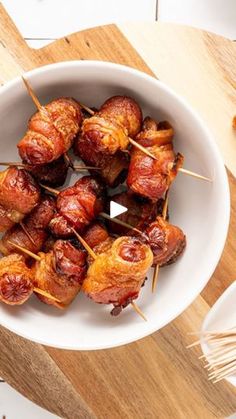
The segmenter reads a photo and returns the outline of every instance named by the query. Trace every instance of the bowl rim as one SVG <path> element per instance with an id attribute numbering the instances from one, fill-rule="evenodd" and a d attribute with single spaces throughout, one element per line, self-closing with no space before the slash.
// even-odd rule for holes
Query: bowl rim
<path id="1" fill-rule="evenodd" d="M 187 101 L 164 83 L 144 72 L 131 67 L 106 61 L 86 60 L 74 60 L 70 61 L 63 61 L 42 66 L 21 74 L 26 77 L 29 81 L 35 77 L 43 75 L 58 70 L 85 67 L 96 67 L 110 69 L 116 71 L 122 71 L 129 74 L 143 79 L 149 82 L 154 83 L 167 93 L 188 113 L 194 118 L 207 138 L 208 144 L 214 153 L 215 167 L 221 179 L 221 199 L 223 199 L 224 205 L 221 211 L 222 213 L 221 234 L 214 251 L 214 257 L 212 257 L 207 269 L 201 277 L 201 281 L 197 283 L 192 292 L 189 292 L 188 297 L 184 299 L 184 304 L 180 305 L 173 314 L 167 315 L 158 328 L 154 326 L 149 328 L 141 333 L 136 333 L 129 338 L 117 340 L 114 344 L 109 343 L 101 344 L 99 343 L 93 347 L 84 345 L 78 342 L 78 345 L 70 345 L 55 343 L 53 337 L 50 341 L 39 338 L 31 337 L 29 333 L 20 331 L 0 318 L 0 324 L 9 330 L 25 338 L 44 345 L 67 350 L 101 350 L 121 346 L 144 338 L 160 330 L 175 319 L 186 310 L 199 295 L 210 279 L 218 263 L 224 248 L 227 236 L 230 218 L 230 195 L 228 179 L 225 167 L 217 145 L 212 134 L 202 119 Z M 6 83 L 0 88 L 0 97 L 5 94 L 8 90 L 22 82 L 21 75 Z"/>

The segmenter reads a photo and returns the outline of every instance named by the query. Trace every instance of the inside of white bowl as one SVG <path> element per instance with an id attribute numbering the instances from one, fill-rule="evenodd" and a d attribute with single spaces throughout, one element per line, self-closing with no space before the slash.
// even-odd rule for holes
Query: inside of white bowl
<path id="1" fill-rule="evenodd" d="M 124 344 L 145 336 L 161 328 L 182 312 L 200 292 L 212 274 L 220 257 L 226 237 L 229 217 L 229 202 L 228 187 L 224 167 L 215 144 L 209 133 L 197 116 L 186 104 L 164 85 L 144 74 L 122 66 L 87 61 L 56 64 L 31 72 L 27 76 L 42 104 L 61 96 L 71 96 L 88 105 L 98 107 L 109 97 L 116 94 L 132 96 L 139 102 L 145 115 L 150 115 L 158 120 L 169 120 L 176 132 L 174 143 L 176 151 L 183 153 L 185 157 L 184 167 L 213 179 L 212 183 L 201 181 L 185 175 L 179 174 L 171 189 L 169 206 L 171 222 L 181 227 L 187 235 L 187 249 L 176 264 L 161 269 L 155 294 L 151 293 L 151 284 L 152 270 L 137 302 L 149 320 L 145 322 L 129 307 L 118 317 L 109 316 L 110 307 L 97 305 L 81 294 L 66 311 L 62 312 L 41 303 L 34 297 L 22 307 L 9 307 L 0 305 L 0 320 L 3 325 L 24 336 L 48 345 L 73 349 L 94 349 L 110 347 Z M 0 121 L 1 131 L 0 154 L 3 161 L 18 160 L 16 144 L 25 132 L 28 120 L 35 108 L 21 80 L 20 79 L 0 89 Z"/>

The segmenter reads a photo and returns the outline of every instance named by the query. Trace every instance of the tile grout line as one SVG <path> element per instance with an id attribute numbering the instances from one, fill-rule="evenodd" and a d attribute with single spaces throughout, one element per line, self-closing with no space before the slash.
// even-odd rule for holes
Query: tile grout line
<path id="1" fill-rule="evenodd" d="M 34 38 L 30 37 L 24 37 L 25 40 L 55 40 L 59 38 L 48 38 L 46 37 L 47 38 L 39 37 L 35 37 L 37 38 L 33 37 Z"/>
<path id="2" fill-rule="evenodd" d="M 156 0 L 156 4 L 155 17 L 155 21 L 158 21 L 158 1 L 160 0 Z"/>

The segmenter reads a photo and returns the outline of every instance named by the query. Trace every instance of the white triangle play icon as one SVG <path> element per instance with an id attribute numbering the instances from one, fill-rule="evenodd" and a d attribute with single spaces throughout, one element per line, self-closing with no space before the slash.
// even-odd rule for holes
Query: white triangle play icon
<path id="1" fill-rule="evenodd" d="M 119 204 L 113 201 L 110 201 L 110 217 L 112 218 L 116 217 L 121 214 L 127 211 L 128 209 L 122 205 Z"/>

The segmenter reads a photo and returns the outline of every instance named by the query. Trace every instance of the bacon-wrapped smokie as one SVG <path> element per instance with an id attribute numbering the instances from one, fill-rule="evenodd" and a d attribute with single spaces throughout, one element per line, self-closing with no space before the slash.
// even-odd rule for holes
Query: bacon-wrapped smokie
<path id="1" fill-rule="evenodd" d="M 75 248 L 72 244 L 67 241 L 58 240 L 54 245 L 52 250 L 47 253 L 39 253 L 41 260 L 36 262 L 35 269 L 35 277 L 34 282 L 37 287 L 47 292 L 59 300 L 59 302 L 53 300 L 37 294 L 37 297 L 46 304 L 53 305 L 59 308 L 66 308 L 73 300 L 79 292 L 86 273 L 87 267 L 86 259 L 87 257 L 86 251 Z"/>
<path id="2" fill-rule="evenodd" d="M 51 102 L 31 117 L 28 124 L 28 129 L 25 135 L 18 144 L 19 153 L 23 161 L 31 165 L 40 165 L 47 164 L 57 159 L 70 149 L 74 139 L 80 128 L 83 118 L 80 105 L 74 100 L 70 98 L 60 98 Z"/>
<path id="3" fill-rule="evenodd" d="M 18 254 L 11 254 L 10 256 L 4 257 L 0 259 L 0 301 L 5 303 L 9 305 L 21 305 L 32 295 L 34 286 L 33 285 L 34 274 L 34 270 L 28 268 L 25 262 L 24 257 Z"/>
<path id="4" fill-rule="evenodd" d="M 103 180 L 107 185 L 111 187 L 115 187 L 124 181 L 127 175 L 129 164 L 129 156 L 123 152 L 119 151 L 112 155 L 101 152 L 98 151 L 94 152 L 94 144 L 90 140 L 89 136 L 85 135 L 80 135 L 75 139 L 74 150 L 75 154 L 83 160 L 86 165 L 96 167 L 100 169 L 92 171 Z"/>
<path id="5" fill-rule="evenodd" d="M 111 200 L 127 208 L 127 211 L 120 215 L 115 217 L 129 225 L 143 231 L 145 227 L 149 225 L 151 221 L 154 221 L 157 215 L 161 213 L 161 208 L 162 200 L 160 200 L 160 205 L 158 206 L 154 203 L 146 199 L 139 198 L 129 191 L 127 192 L 123 192 L 112 196 Z M 120 235 L 129 235 L 129 229 L 112 221 L 108 223 L 109 228 L 109 232 L 113 234 Z"/>
<path id="6" fill-rule="evenodd" d="M 12 211 L 4 208 L 1 204 L 0 206 L 0 233 L 2 233 L 7 230 L 11 228 L 15 223 L 15 222 L 10 219 L 12 218 L 14 219 L 14 214 L 13 217 L 12 216 Z"/>
<path id="7" fill-rule="evenodd" d="M 0 241 L 0 251 L 3 255 L 7 255 L 11 253 L 20 253 L 10 242 L 22 247 L 34 253 L 38 253 L 41 249 L 44 243 L 48 236 L 47 228 L 49 224 L 55 213 L 56 205 L 55 200 L 49 196 L 45 196 L 30 214 L 25 218 L 24 223 L 24 230 L 20 225 L 16 225 L 6 232 Z"/>
<path id="8" fill-rule="evenodd" d="M 82 286 L 83 291 L 92 299 L 97 303 L 106 304 L 113 304 L 115 308 L 112 314 L 118 314 L 121 309 L 138 297 L 140 289 L 144 283 L 147 272 L 153 262 L 153 255 L 149 246 L 143 243 L 137 238 L 124 236 L 114 240 L 105 239 L 106 247 L 102 246 L 103 242 L 95 246 L 93 250 L 97 253 L 97 257 L 90 265 L 87 274 Z"/>
<path id="9" fill-rule="evenodd" d="M 142 112 L 139 106 L 135 100 L 126 96 L 113 96 L 104 103 L 99 111 L 93 116 L 84 120 L 82 126 L 82 137 L 86 138 L 89 143 L 90 141 L 94 153 L 99 152 L 114 155 L 117 151 L 126 149 L 129 144 L 129 137 L 133 138 L 137 135 L 141 128 L 142 120 Z"/>
<path id="10" fill-rule="evenodd" d="M 128 175 L 127 182 L 128 187 L 135 193 L 144 197 L 146 197 L 154 201 L 164 197 L 165 194 L 178 173 L 178 169 L 183 166 L 183 156 L 179 154 L 176 155 L 174 151 L 172 142 L 174 133 L 173 129 L 168 122 L 161 122 L 158 124 L 153 120 L 147 116 L 144 121 L 142 131 L 136 136 L 135 141 L 148 150 L 157 159 L 155 160 L 148 156 L 138 149 L 133 147 L 131 151 L 131 158 Z"/>
<path id="11" fill-rule="evenodd" d="M 84 233 L 83 236 L 84 239 L 88 245 L 95 253 L 95 254 L 99 254 L 109 250 L 112 244 L 115 239 L 115 237 L 110 236 L 107 230 L 104 225 L 98 222 L 95 222 L 91 224 L 90 225 Z M 88 260 L 89 266 L 93 261 L 92 256 L 88 256 Z"/>
<path id="12" fill-rule="evenodd" d="M 61 216 L 69 223 L 62 226 L 65 227 L 65 237 L 67 232 L 69 235 L 68 227 L 72 227 L 78 231 L 82 231 L 85 227 L 89 225 L 91 221 L 97 217 L 104 207 L 104 197 L 105 191 L 103 185 L 96 178 L 89 176 L 84 176 L 76 182 L 74 186 L 67 188 L 58 194 L 57 199 L 57 210 L 60 216 Z M 57 215 L 57 220 L 56 222 L 52 220 L 50 224 L 50 231 L 57 236 L 61 236 L 58 232 L 59 227 Z"/>
<path id="13" fill-rule="evenodd" d="M 162 212 L 163 200 L 158 200 L 158 205 L 145 200 L 140 202 L 130 193 L 124 192 L 112 197 L 112 200 L 128 208 L 126 212 L 117 217 L 122 221 L 127 223 L 141 231 L 144 235 L 139 235 L 135 230 L 129 229 L 113 222 L 109 222 L 109 231 L 115 234 L 121 235 L 123 234 L 137 236 L 149 244 L 154 256 L 153 264 L 163 266 L 175 262 L 183 251 L 186 245 L 186 238 L 183 232 L 179 227 L 175 226 L 162 218 L 160 215 Z"/>
<path id="14" fill-rule="evenodd" d="M 65 183 L 68 172 L 69 165 L 63 156 L 58 159 L 50 163 L 42 165 L 32 165 L 25 163 L 25 169 L 32 174 L 37 181 L 49 186 L 56 187 L 60 187 Z"/>
<path id="15" fill-rule="evenodd" d="M 57 211 L 56 213 L 52 219 L 49 224 L 49 229 L 52 235 L 57 238 L 66 239 L 72 238 L 74 235 L 73 228 L 64 216 L 59 214 Z"/>
<path id="16" fill-rule="evenodd" d="M 8 228 L 15 224 L 20 222 L 27 214 L 31 212 L 38 203 L 40 198 L 40 188 L 30 174 L 26 171 L 22 169 L 18 169 L 17 167 L 11 167 L 0 173 L 0 231 L 3 232 L 5 228 Z"/>
<path id="17" fill-rule="evenodd" d="M 148 242 L 152 250 L 154 257 L 153 264 L 161 266 L 170 264 L 175 262 L 185 249 L 186 243 L 186 237 L 182 230 L 178 227 L 169 223 L 169 222 L 164 220 L 162 217 L 158 216 L 155 221 L 150 224 L 149 227 L 145 230 L 145 234 L 148 238 Z"/>

